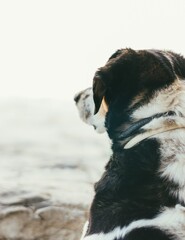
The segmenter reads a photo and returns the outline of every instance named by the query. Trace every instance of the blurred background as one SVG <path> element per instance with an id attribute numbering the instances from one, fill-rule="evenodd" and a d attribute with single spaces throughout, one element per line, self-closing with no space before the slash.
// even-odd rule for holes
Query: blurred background
<path id="1" fill-rule="evenodd" d="M 91 86 L 93 76 L 96 69 L 104 64 L 113 52 L 120 48 L 146 49 L 155 48 L 171 50 L 185 55 L 185 36 L 184 32 L 185 6 L 185 0 L 79 0 L 21 0 L 0 1 L 0 147 L 0 237 L 4 239 L 75 240 L 79 239 L 82 226 L 86 219 L 89 205 L 93 197 L 93 183 L 99 179 L 110 153 L 109 146 L 109 141 L 106 135 L 97 135 L 92 128 L 85 125 L 79 118 L 73 99 L 74 94 L 80 90 Z"/>

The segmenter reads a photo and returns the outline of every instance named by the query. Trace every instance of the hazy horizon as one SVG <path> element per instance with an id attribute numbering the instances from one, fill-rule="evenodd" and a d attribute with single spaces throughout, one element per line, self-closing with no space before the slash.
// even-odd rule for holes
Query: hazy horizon
<path id="1" fill-rule="evenodd" d="M 184 43 L 185 37 L 182 31 L 184 26 L 185 4 L 184 0 L 174 1 L 176 0 L 153 0 L 149 1 L 145 0 L 123 0 L 109 1 L 103 0 L 85 1 L 87 0 L 51 1 L 38 0 L 28 1 L 21 0 L 13 1 L 0 1 L 0 28 L 1 32 L 0 47 L 0 61 L 1 67 L 0 76 L 1 82 L 0 97 L 20 97 L 43 98 L 57 98 L 66 100 L 70 100 L 76 91 L 91 85 L 93 75 L 96 69 L 105 63 L 110 55 L 115 51 L 120 48 L 130 47 L 136 49 L 145 49 L 152 48 L 169 49 L 185 55 L 185 48 Z"/>

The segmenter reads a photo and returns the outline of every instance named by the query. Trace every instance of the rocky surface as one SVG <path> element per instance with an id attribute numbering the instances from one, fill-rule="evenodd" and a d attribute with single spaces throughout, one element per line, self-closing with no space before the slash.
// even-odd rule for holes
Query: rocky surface
<path id="1" fill-rule="evenodd" d="M 99 135 L 90 127 L 81 122 L 78 116 L 77 111 L 73 103 L 66 103 L 54 100 L 6 100 L 1 99 L 0 104 L 0 131 L 1 135 L 0 140 L 0 240 L 79 240 L 82 227 L 87 217 L 88 208 L 93 197 L 93 183 L 98 180 L 103 171 L 104 166 L 109 154 L 108 149 L 109 144 L 106 135 Z"/>

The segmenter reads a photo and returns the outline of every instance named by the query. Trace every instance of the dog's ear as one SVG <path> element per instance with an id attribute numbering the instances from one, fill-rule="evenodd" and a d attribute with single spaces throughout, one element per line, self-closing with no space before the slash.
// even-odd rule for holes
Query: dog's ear
<path id="1" fill-rule="evenodd" d="M 124 49 L 119 49 L 114 53 L 113 53 L 109 59 L 108 60 L 108 61 L 117 57 L 123 53 Z"/>
<path id="2" fill-rule="evenodd" d="M 93 95 L 95 106 L 95 110 L 94 114 L 96 114 L 98 112 L 101 105 L 102 100 L 106 92 L 107 88 L 105 80 L 102 74 L 103 73 L 97 72 L 94 77 L 93 82 Z"/>
<path id="3" fill-rule="evenodd" d="M 137 55 L 136 54 L 134 50 L 130 49 L 122 49 L 124 50 L 119 50 L 114 53 L 109 59 L 105 66 L 100 68 L 99 69 L 96 73 L 93 80 L 93 94 L 95 106 L 95 114 L 97 113 L 101 105 L 104 95 L 105 97 L 105 101 L 109 101 L 113 99 L 122 88 L 127 80 L 130 82 L 130 79 L 134 78 L 132 76 L 135 71 L 134 72 L 135 65 L 134 67 L 135 63 L 133 60 L 133 56 Z"/>

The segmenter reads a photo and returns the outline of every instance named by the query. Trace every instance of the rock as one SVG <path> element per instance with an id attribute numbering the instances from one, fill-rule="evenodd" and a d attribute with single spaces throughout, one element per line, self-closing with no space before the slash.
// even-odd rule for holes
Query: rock
<path id="1" fill-rule="evenodd" d="M 52 100 L 32 100 L 16 101 L 5 100 L 0 102 L 0 130 L 1 134 L 0 143 L 0 154 L 1 158 L 0 165 L 0 240 L 79 240 L 83 225 L 87 218 L 88 209 L 93 197 L 93 183 L 98 180 L 103 171 L 104 166 L 109 153 L 106 149 L 109 149 L 106 135 L 99 135 L 91 128 L 82 123 L 79 118 L 73 102 L 65 104 L 61 102 Z"/>
<path id="2" fill-rule="evenodd" d="M 31 208 L 19 206 L 13 207 L 8 207 L 4 208 L 1 212 L 0 219 L 0 239 L 7 239 L 12 240 L 21 239 L 19 240 L 26 239 L 32 240 L 39 239 L 48 240 L 67 239 L 74 240 L 80 238 L 80 235 L 83 224 L 87 216 L 86 216 L 84 207 L 80 206 L 63 205 L 58 207 L 52 206 L 46 207 L 35 211 Z"/>

